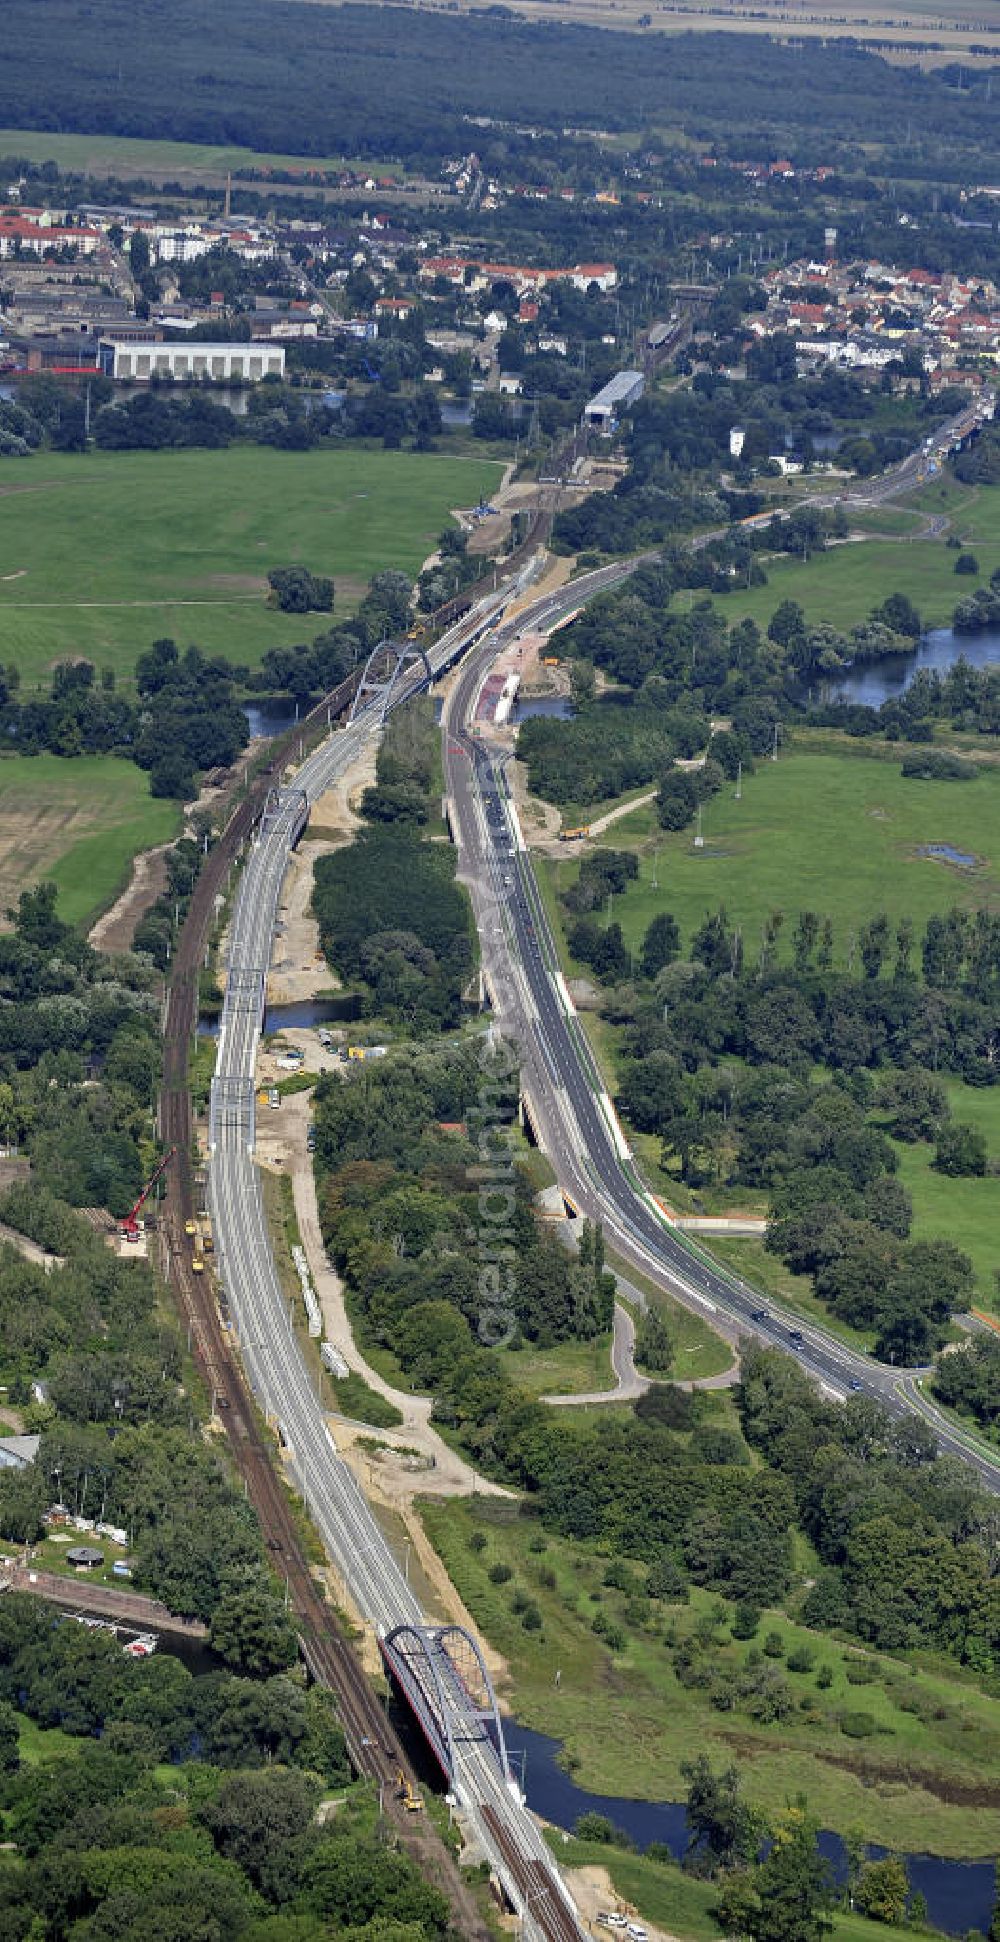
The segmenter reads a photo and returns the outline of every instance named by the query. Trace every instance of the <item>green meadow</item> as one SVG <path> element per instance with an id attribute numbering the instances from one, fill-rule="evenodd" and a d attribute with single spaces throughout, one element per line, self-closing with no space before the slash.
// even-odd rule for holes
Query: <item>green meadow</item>
<path id="1" fill-rule="evenodd" d="M 492 460 L 341 447 L 288 454 L 264 447 L 239 445 L 223 450 L 34 455 L 28 459 L 0 459 L 0 660 L 20 668 L 23 690 L 44 684 L 54 661 L 80 655 L 128 680 L 139 654 L 164 635 L 253 666 L 269 647 L 308 640 L 329 624 L 323 615 L 290 616 L 267 607 L 266 572 L 277 565 L 301 564 L 338 582 L 337 612 L 353 608 L 375 570 L 392 567 L 416 574 L 453 512 L 496 490 L 501 468 Z"/>
<path id="2" fill-rule="evenodd" d="M 973 782 L 943 782 L 903 779 L 900 753 L 844 750 L 831 740 L 818 751 L 791 748 L 775 762 L 765 758 L 743 782 L 741 800 L 730 782 L 704 807 L 702 848 L 696 848 L 693 827 L 676 834 L 658 830 L 653 809 L 638 810 L 609 829 L 607 844 L 641 851 L 638 883 L 613 903 L 628 945 L 637 949 L 650 919 L 662 909 L 674 913 L 686 943 L 705 916 L 724 905 L 731 921 L 742 929 L 746 956 L 752 960 L 759 948 L 763 921 L 776 909 L 786 913 L 777 955 L 791 957 L 791 936 L 798 911 L 808 908 L 833 921 L 835 962 L 847 963 L 861 926 L 883 910 L 893 923 L 910 916 L 919 937 L 929 917 L 956 904 L 966 909 L 1000 906 L 1000 772 L 986 766 Z M 942 843 L 974 858 L 973 866 L 964 868 L 920 854 L 922 849 Z"/>
<path id="3" fill-rule="evenodd" d="M 748 1649 L 731 1638 L 725 1604 L 695 1587 L 689 1605 L 658 1612 L 651 1602 L 606 1585 L 607 1559 L 586 1545 L 558 1537 L 502 1500 L 476 1497 L 420 1504 L 425 1528 L 474 1619 L 506 1663 L 520 1722 L 563 1741 L 567 1764 L 580 1786 L 606 1794 L 661 1800 L 684 1798 L 682 1763 L 706 1751 L 715 1767 L 737 1759 L 748 1799 L 773 1814 L 803 1791 L 822 1825 L 846 1833 L 859 1823 L 871 1826 L 876 1802 L 878 1838 L 892 1848 L 972 1858 L 995 1850 L 1000 1831 L 995 1779 L 1000 1771 L 1000 1703 L 959 1667 L 945 1662 L 914 1665 L 808 1629 L 777 1609 L 763 1615 L 760 1634 L 778 1633 L 784 1659 L 796 1648 L 808 1647 L 814 1657 L 809 1671 L 789 1674 L 799 1707 L 780 1723 L 764 1726 L 742 1713 L 718 1712 L 704 1692 L 683 1684 L 676 1676 L 670 1641 L 688 1635 L 713 1608 L 720 1615 L 714 1644 L 718 1667 L 739 1667 Z M 841 1716 L 858 1708 L 871 1715 L 875 1731 L 861 1743 L 841 1732 Z M 619 1629 L 623 1642 L 612 1649 L 592 1628 L 597 1612 Z M 514 1603 L 525 1593 L 542 1617 L 538 1629 L 526 1629 Z M 489 1573 L 498 1562 L 510 1566 L 511 1578 L 497 1585 Z M 719 1423 L 730 1421 L 728 1401 L 720 1397 L 715 1406 Z M 487 1539 L 481 1551 L 469 1542 L 477 1528 Z M 815 1560 L 802 1551 L 803 1574 L 815 1570 Z"/>
<path id="4" fill-rule="evenodd" d="M 57 133 L 0 128 L 0 154 L 38 163 L 54 161 L 61 170 L 140 177 L 169 170 L 200 177 L 253 170 L 279 169 L 297 173 L 335 171 L 349 165 L 349 159 L 341 156 L 312 157 L 253 150 L 239 145 L 217 146 L 206 144 L 144 139 L 89 133 Z M 361 163 L 364 172 L 404 179 L 404 171 L 399 163 Z"/>
<path id="5" fill-rule="evenodd" d="M 1000 488 L 962 489 L 950 481 L 927 487 L 917 500 L 908 502 L 928 514 L 947 513 L 951 530 L 975 556 L 981 569 L 978 575 L 955 575 L 956 552 L 945 545 L 942 538 L 876 537 L 838 544 L 804 562 L 783 554 L 764 561 L 768 585 L 712 597 L 730 625 L 750 616 L 765 630 L 775 610 L 786 598 L 799 601 L 810 624 L 828 623 L 845 631 L 862 620 L 893 591 L 904 591 L 914 602 L 928 627 L 948 626 L 958 600 L 989 583 L 991 573 L 1000 565 Z M 681 611 L 705 595 L 693 593 L 676 595 L 674 605 Z M 863 522 L 867 528 L 899 523 L 866 515 Z"/>

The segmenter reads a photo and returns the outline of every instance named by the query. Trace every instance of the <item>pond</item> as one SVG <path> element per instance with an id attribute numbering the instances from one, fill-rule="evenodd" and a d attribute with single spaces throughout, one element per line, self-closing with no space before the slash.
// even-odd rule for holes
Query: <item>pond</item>
<path id="1" fill-rule="evenodd" d="M 956 635 L 951 628 L 929 630 L 912 652 L 884 657 L 852 668 L 823 682 L 823 691 L 829 698 L 875 708 L 905 692 L 919 669 L 945 674 L 962 657 L 975 669 L 1000 663 L 1000 631 L 992 630 L 972 635 Z"/>
<path id="2" fill-rule="evenodd" d="M 685 1809 L 681 1803 L 659 1803 L 595 1794 L 580 1788 L 558 1764 L 559 1742 L 506 1718 L 504 1729 L 512 1766 L 520 1779 L 522 1771 L 529 1808 L 558 1827 L 572 1830 L 582 1813 L 598 1812 L 626 1831 L 642 1851 L 653 1841 L 664 1843 L 679 1860 L 684 1851 L 687 1837 Z M 987 1932 L 993 1907 L 995 1874 L 993 1861 L 958 1862 L 922 1854 L 905 1856 L 912 1889 L 925 1895 L 930 1920 L 949 1935 L 964 1935 L 971 1927 Z M 846 1852 L 843 1840 L 829 1831 L 820 1835 L 820 1845 L 841 1880 L 846 1875 Z M 870 1852 L 876 1859 L 887 1851 L 873 1844 Z"/>
<path id="3" fill-rule="evenodd" d="M 946 843 L 935 843 L 921 846 L 918 852 L 921 856 L 950 863 L 965 869 L 971 869 L 975 867 L 977 859 L 973 854 L 961 851 Z"/>
<path id="4" fill-rule="evenodd" d="M 541 696 L 520 698 L 515 702 L 510 718 L 514 726 L 533 717 L 544 717 L 567 720 L 572 719 L 575 714 L 575 708 L 571 699 L 561 695 Z"/>
<path id="5" fill-rule="evenodd" d="M 271 738 L 282 733 L 300 719 L 300 715 L 308 711 L 309 703 L 303 705 L 287 695 L 263 696 L 259 701 L 243 703 L 243 708 L 252 738 Z"/>

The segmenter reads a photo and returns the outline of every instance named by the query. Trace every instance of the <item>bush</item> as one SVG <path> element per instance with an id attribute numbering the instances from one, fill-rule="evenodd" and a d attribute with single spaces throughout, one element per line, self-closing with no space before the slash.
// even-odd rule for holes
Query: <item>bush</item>
<path id="1" fill-rule="evenodd" d="M 834 1675 L 832 1668 L 828 1665 L 822 1665 L 817 1672 L 816 1685 L 821 1690 L 827 1690 L 833 1685 Z"/>
<path id="2" fill-rule="evenodd" d="M 784 1655 L 784 1643 L 780 1634 L 775 1631 L 770 1631 L 763 1640 L 763 1650 L 766 1656 L 773 1659 L 782 1659 Z"/>
<path id="3" fill-rule="evenodd" d="M 908 779 L 947 780 L 975 780 L 979 772 L 976 764 L 941 749 L 927 748 L 908 754 L 901 764 L 901 775 Z"/>
<path id="4" fill-rule="evenodd" d="M 596 1812 L 587 1812 L 580 1816 L 575 1823 L 574 1832 L 577 1839 L 605 1845 L 631 1849 L 634 1844 L 626 1831 L 617 1826 L 606 1816 Z"/>
<path id="5" fill-rule="evenodd" d="M 689 1598 L 689 1585 L 680 1567 L 669 1557 L 656 1561 L 650 1569 L 647 1581 L 647 1591 L 650 1597 L 669 1603 L 687 1603 Z"/>
<path id="6" fill-rule="evenodd" d="M 807 1673 L 812 1670 L 815 1659 L 814 1649 L 809 1644 L 801 1644 L 793 1649 L 789 1654 L 786 1663 L 790 1671 L 800 1673 Z"/>
<path id="7" fill-rule="evenodd" d="M 854 1686 L 866 1686 L 875 1682 L 877 1676 L 875 1668 L 865 1661 L 850 1658 L 845 1661 L 845 1667 L 848 1683 Z"/>
<path id="8" fill-rule="evenodd" d="M 312 611 L 330 612 L 334 604 L 334 581 L 328 577 L 315 575 L 300 566 L 272 569 L 268 575 L 268 581 L 280 611 L 296 614 L 304 614 Z"/>
<path id="9" fill-rule="evenodd" d="M 491 1582 L 495 1585 L 501 1585 L 507 1583 L 513 1575 L 511 1567 L 504 1562 L 500 1561 L 490 1567 L 488 1575 Z"/>
<path id="10" fill-rule="evenodd" d="M 960 551 L 955 561 L 954 570 L 955 574 L 974 576 L 979 574 L 980 569 L 977 557 L 970 552 Z"/>
<path id="11" fill-rule="evenodd" d="M 952 1177 L 984 1177 L 988 1166 L 988 1150 L 985 1138 L 979 1130 L 970 1125 L 959 1122 L 950 1122 L 939 1129 L 933 1165 L 936 1170 Z"/>
<path id="12" fill-rule="evenodd" d="M 874 1736 L 878 1730 L 876 1721 L 870 1713 L 862 1711 L 851 1711 L 843 1714 L 840 1720 L 840 1730 L 846 1736 L 857 1740 Z"/>
<path id="13" fill-rule="evenodd" d="M 484 1532 L 480 1530 L 475 1530 L 470 1534 L 469 1541 L 469 1547 L 474 1553 L 479 1554 L 483 1552 L 487 1546 L 487 1538 Z"/>
<path id="14" fill-rule="evenodd" d="M 523 1628 L 527 1631 L 540 1631 L 542 1624 L 542 1617 L 538 1606 L 532 1602 L 527 1602 L 521 1614 Z"/>
<path id="15" fill-rule="evenodd" d="M 751 1639 L 756 1635 L 760 1621 L 760 1610 L 748 1601 L 741 1601 L 736 1607 L 731 1629 L 734 1639 L 747 1640 Z"/>

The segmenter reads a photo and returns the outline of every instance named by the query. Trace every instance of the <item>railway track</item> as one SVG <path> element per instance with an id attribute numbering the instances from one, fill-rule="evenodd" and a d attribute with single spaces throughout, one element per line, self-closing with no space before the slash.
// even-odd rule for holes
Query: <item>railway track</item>
<path id="1" fill-rule="evenodd" d="M 297 1525 L 238 1357 L 218 1315 L 210 1277 L 193 1275 L 185 1242 L 185 1224 L 194 1214 L 194 1145 L 187 1058 L 197 1019 L 199 974 L 209 940 L 217 896 L 223 891 L 229 871 L 263 807 L 272 774 L 261 774 L 234 811 L 197 881 L 174 957 L 167 1002 L 160 1101 L 160 1138 L 177 1148 L 177 1163 L 168 1173 L 161 1230 L 166 1252 L 165 1271 L 190 1338 L 191 1350 L 207 1386 L 217 1399 L 232 1453 L 256 1512 L 277 1573 L 284 1575 L 299 1634 L 302 1657 L 313 1679 L 333 1691 L 355 1770 L 379 1785 L 382 1808 L 402 1844 L 449 1901 L 458 1932 L 470 1942 L 489 1942 L 492 1933 L 454 1859 L 426 1817 L 408 1814 L 395 1797 L 400 1770 L 414 1787 L 417 1778 L 356 1653 L 324 1599 L 305 1555 Z M 353 678 L 333 693 L 276 745 L 271 769 L 279 771 L 312 723 L 325 723 L 328 708 L 338 714 L 349 704 L 355 685 Z"/>

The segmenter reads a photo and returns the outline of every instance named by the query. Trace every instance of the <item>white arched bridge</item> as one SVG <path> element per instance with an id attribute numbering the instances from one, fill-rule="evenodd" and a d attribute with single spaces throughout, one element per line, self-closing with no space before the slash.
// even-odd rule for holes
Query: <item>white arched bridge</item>
<path id="1" fill-rule="evenodd" d="M 500 1712 L 489 1672 L 477 1641 L 467 1629 L 457 1624 L 429 1625 L 406 1620 L 379 1638 L 380 1653 L 390 1678 L 414 1714 L 427 1744 L 450 1786 L 458 1780 L 462 1753 L 472 1745 L 493 1750 L 508 1784 L 511 1777 Z"/>

